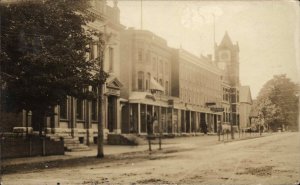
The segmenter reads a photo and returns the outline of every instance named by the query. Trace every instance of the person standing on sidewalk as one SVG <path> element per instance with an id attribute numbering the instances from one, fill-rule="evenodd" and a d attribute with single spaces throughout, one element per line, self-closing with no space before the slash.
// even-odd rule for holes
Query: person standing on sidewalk
<path id="1" fill-rule="evenodd" d="M 218 121 L 217 124 L 217 129 L 218 137 L 218 141 L 220 141 L 220 136 L 222 132 L 222 126 L 221 121 Z"/>

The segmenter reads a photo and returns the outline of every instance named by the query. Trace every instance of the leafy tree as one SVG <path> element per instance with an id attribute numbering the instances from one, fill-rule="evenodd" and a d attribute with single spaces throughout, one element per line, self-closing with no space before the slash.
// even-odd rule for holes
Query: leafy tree
<path id="1" fill-rule="evenodd" d="M 297 94 L 299 91 L 299 86 L 286 77 L 286 75 L 276 75 L 264 85 L 259 94 L 257 101 L 256 109 L 258 110 L 258 116 L 261 121 L 270 129 L 275 130 L 283 126 L 288 126 L 293 129 L 297 129 L 297 120 L 299 111 Z"/>
<path id="2" fill-rule="evenodd" d="M 98 86 L 101 80 L 105 79 L 106 75 L 99 77 L 99 62 L 86 59 L 87 47 L 92 41 L 93 32 L 85 29 L 85 25 L 93 18 L 86 12 L 89 6 L 88 1 L 80 0 L 76 1 L 70 0 L 46 0 L 44 1 L 39 1 L 11 4 L 10 5 L 0 4 L 1 20 L 1 48 L 0 53 L 1 75 L 1 87 L 5 89 L 6 93 L 2 100 L 6 104 L 6 108 L 11 111 L 31 110 L 39 123 L 43 123 L 43 117 L 50 113 L 54 106 L 61 104 L 69 95 L 80 99 L 90 98 L 88 99 L 97 98 L 93 92 L 83 91 L 87 86 Z M 103 48 L 103 42 L 99 34 L 99 46 Z M 103 60 L 98 58 L 100 62 Z"/>

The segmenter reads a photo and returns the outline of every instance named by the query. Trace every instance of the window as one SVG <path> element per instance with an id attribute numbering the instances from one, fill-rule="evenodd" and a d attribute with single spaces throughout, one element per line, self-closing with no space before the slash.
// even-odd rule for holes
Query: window
<path id="1" fill-rule="evenodd" d="M 91 119 L 94 121 L 98 120 L 97 119 L 97 100 L 92 100 L 91 105 Z"/>
<path id="2" fill-rule="evenodd" d="M 163 63 L 161 59 L 159 62 L 159 73 L 163 73 Z"/>
<path id="3" fill-rule="evenodd" d="M 165 62 L 165 73 L 168 74 L 169 72 L 169 67 L 167 62 Z"/>
<path id="4" fill-rule="evenodd" d="M 68 99 L 66 98 L 60 105 L 60 110 L 59 108 L 60 112 L 60 119 L 68 119 Z"/>
<path id="5" fill-rule="evenodd" d="M 156 71 L 157 66 L 156 62 L 156 58 L 154 57 L 153 56 L 152 66 L 152 70 L 155 71 Z"/>
<path id="6" fill-rule="evenodd" d="M 143 60 L 143 53 L 142 49 L 139 49 L 138 52 L 138 62 L 142 62 Z"/>
<path id="7" fill-rule="evenodd" d="M 91 103 L 91 117 L 92 121 L 96 121 L 97 119 L 97 100 L 92 100 Z M 97 92 L 97 88 L 96 87 L 92 87 L 92 91 L 96 94 Z"/>
<path id="8" fill-rule="evenodd" d="M 167 80 L 165 83 L 165 94 L 168 95 L 169 95 L 169 84 Z"/>
<path id="9" fill-rule="evenodd" d="M 114 49 L 111 47 L 109 47 L 109 71 L 112 72 L 113 71 L 114 59 Z"/>
<path id="10" fill-rule="evenodd" d="M 150 64 L 151 64 L 150 61 L 151 63 L 150 56 L 150 52 L 147 52 L 146 55 L 146 62 Z"/>
<path id="11" fill-rule="evenodd" d="M 150 88 L 150 84 L 151 74 L 149 73 L 147 73 L 146 84 L 146 90 L 149 90 Z"/>
<path id="12" fill-rule="evenodd" d="M 83 100 L 77 100 L 77 105 L 76 110 L 77 111 L 76 114 L 77 112 L 76 117 L 78 120 L 83 120 Z"/>
<path id="13" fill-rule="evenodd" d="M 138 90 L 142 91 L 144 89 L 143 85 L 144 79 L 144 72 L 140 72 L 142 71 L 138 72 Z"/>

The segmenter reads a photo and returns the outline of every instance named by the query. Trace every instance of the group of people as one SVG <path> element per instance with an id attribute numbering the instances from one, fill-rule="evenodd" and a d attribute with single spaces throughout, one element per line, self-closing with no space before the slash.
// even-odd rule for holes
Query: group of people
<path id="1" fill-rule="evenodd" d="M 158 121 L 157 116 L 155 111 L 153 117 L 148 111 L 147 114 L 147 133 L 148 135 L 152 135 L 155 131 L 156 134 L 158 131 Z"/>

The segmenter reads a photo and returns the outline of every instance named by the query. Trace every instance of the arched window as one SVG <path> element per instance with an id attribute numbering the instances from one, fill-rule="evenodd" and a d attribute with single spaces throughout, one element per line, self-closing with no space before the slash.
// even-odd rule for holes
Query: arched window
<path id="1" fill-rule="evenodd" d="M 143 91 L 144 87 L 144 83 L 143 85 L 144 81 L 144 72 L 140 71 L 138 73 L 138 90 Z"/>

